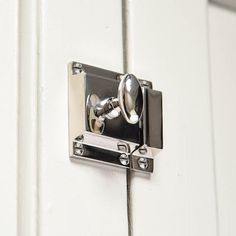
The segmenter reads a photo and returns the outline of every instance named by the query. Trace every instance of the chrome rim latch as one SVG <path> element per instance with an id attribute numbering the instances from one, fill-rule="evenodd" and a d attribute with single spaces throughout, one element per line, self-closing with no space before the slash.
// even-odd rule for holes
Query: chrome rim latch
<path id="1" fill-rule="evenodd" d="M 73 62 L 68 64 L 69 112 L 69 134 L 70 158 L 90 160 L 100 162 L 147 173 L 152 173 L 154 166 L 154 157 L 158 151 L 163 148 L 162 127 L 162 93 L 152 89 L 152 83 L 148 81 L 138 79 L 132 74 L 123 74 L 102 69 L 77 62 Z"/>

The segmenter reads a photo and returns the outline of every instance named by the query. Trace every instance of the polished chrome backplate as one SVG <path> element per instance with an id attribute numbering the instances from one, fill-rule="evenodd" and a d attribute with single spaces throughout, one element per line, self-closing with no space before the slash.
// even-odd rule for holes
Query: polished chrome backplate
<path id="1" fill-rule="evenodd" d="M 162 93 L 152 89 L 152 83 L 146 80 L 138 79 L 132 74 L 124 74 L 106 70 L 77 62 L 73 62 L 68 64 L 69 113 L 69 149 L 71 158 L 90 160 L 113 165 L 147 173 L 152 173 L 154 168 L 154 156 L 163 148 L 162 113 Z"/>

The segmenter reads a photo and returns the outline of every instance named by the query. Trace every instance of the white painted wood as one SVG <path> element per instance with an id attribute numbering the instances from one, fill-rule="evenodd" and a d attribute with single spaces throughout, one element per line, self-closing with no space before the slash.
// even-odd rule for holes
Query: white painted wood
<path id="1" fill-rule="evenodd" d="M 19 113 L 18 120 L 18 233 L 19 236 L 35 236 L 37 233 L 37 158 L 37 94 L 38 62 L 38 1 L 36 0 L 21 0 L 19 6 L 19 15 L 18 19 L 19 31 L 19 58 L 19 78 L 18 115 Z"/>
<path id="2" fill-rule="evenodd" d="M 209 9 L 209 34 L 210 50 L 211 72 L 212 95 L 213 109 L 214 135 L 216 166 L 219 214 L 220 236 L 232 236 L 236 235 L 236 206 L 235 202 L 236 196 L 236 152 L 235 147 L 236 143 L 235 139 L 236 129 L 236 92 L 236 13 L 211 5 Z"/>
<path id="3" fill-rule="evenodd" d="M 68 142 L 67 63 L 73 60 L 77 60 L 82 62 L 117 71 L 122 71 L 122 35 L 121 2 L 105 0 L 97 1 L 93 0 L 89 1 L 76 0 L 60 1 L 53 0 L 49 1 L 42 1 L 41 10 L 40 51 L 40 65 L 39 124 L 40 128 L 39 149 L 40 153 L 39 158 L 40 162 L 39 167 L 39 235 L 47 236 L 84 235 L 127 235 L 126 194 L 125 170 L 82 161 L 76 163 L 69 160 Z"/>
<path id="4" fill-rule="evenodd" d="M 0 168 L 0 184 L 1 188 L 0 197 L 0 235 L 16 236 L 17 228 L 17 1 L 13 0 L 5 1 L 1 0 L 0 3 L 0 59 L 0 79 L 1 83 L 0 90 L 0 129 L 1 133 L 0 138 L 1 163 Z"/>
<path id="5" fill-rule="evenodd" d="M 135 175 L 132 181 L 133 221 L 133 235 L 138 236 L 144 235 L 181 236 L 217 235 L 217 228 L 213 158 L 212 145 L 211 122 L 207 52 L 207 0 L 193 1 L 184 0 L 180 2 L 167 0 L 163 1 L 149 0 L 151 1 L 140 0 L 138 1 L 130 1 L 129 7 L 130 39 L 129 43 L 130 67 L 131 72 L 142 78 L 153 81 L 154 88 L 163 91 L 164 124 L 164 149 L 155 159 L 155 173 L 149 178 L 145 178 Z"/>

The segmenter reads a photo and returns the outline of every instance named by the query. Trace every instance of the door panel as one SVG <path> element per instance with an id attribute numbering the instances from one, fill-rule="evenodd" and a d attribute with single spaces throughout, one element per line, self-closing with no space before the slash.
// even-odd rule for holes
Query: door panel
<path id="1" fill-rule="evenodd" d="M 164 148 L 155 158 L 155 169 L 153 174 L 149 176 L 131 173 L 131 183 L 130 216 L 134 216 L 131 222 L 134 236 L 152 235 L 171 236 L 227 235 L 232 236 L 236 234 L 235 220 L 236 216 L 235 200 L 236 196 L 235 173 L 236 166 L 234 144 L 236 129 L 235 89 L 236 63 L 236 13 L 211 5 L 209 9 L 207 0 L 190 1 L 152 0 L 148 1 L 114 0 L 89 1 L 81 0 L 56 1 L 22 0 L 18 1 L 1 1 L 0 16 L 1 43 L 0 48 L 0 74 L 2 83 L 0 89 L 0 128 L 1 132 L 0 141 L 2 160 L 0 167 L 0 183 L 2 190 L 0 196 L 0 235 L 18 236 L 87 235 L 124 235 L 128 234 L 126 178 L 125 170 L 100 164 L 83 161 L 73 161 L 69 160 L 68 139 L 68 103 L 67 64 L 73 60 L 120 72 L 124 69 L 140 78 L 153 81 L 154 88 L 163 92 L 164 136 Z"/>
<path id="2" fill-rule="evenodd" d="M 122 23 L 121 2 L 105 0 L 99 1 L 89 1 L 77 0 L 59 1 L 54 0 L 50 1 L 43 1 L 42 8 L 41 36 L 40 49 L 41 54 L 40 63 L 40 103 L 39 108 L 40 124 L 40 171 L 39 175 L 40 184 L 39 193 L 40 200 L 39 204 L 40 216 L 40 235 L 46 236 L 57 235 L 127 235 L 126 199 L 126 179 L 125 170 L 87 162 L 83 161 L 73 162 L 69 159 L 68 140 L 68 122 L 67 63 L 73 60 L 116 71 L 122 71 Z"/>
<path id="3" fill-rule="evenodd" d="M 6 1 L 0 0 L 0 36 L 0 79 L 1 83 L 0 90 L 0 129 L 1 133 L 0 138 L 1 163 L 0 168 L 0 184 L 1 188 L 0 201 L 0 235 L 4 235 L 15 236 L 17 231 L 17 68 L 18 70 L 17 61 L 17 1 L 13 0 Z"/>
<path id="4" fill-rule="evenodd" d="M 235 139 L 236 129 L 236 92 L 236 12 L 230 11 L 223 8 L 216 7 L 215 5 L 210 5 L 209 12 L 209 32 L 210 52 L 211 84 L 213 111 L 214 135 L 214 143 L 215 151 L 218 201 L 219 223 L 220 235 L 223 236 L 225 235 L 230 236 L 236 235 L 236 206 L 235 202 L 236 196 L 236 152 L 235 147 L 236 143 Z"/>
<path id="5" fill-rule="evenodd" d="M 152 0 L 148 2 L 142 0 L 138 1 L 131 1 L 129 5 L 130 39 L 129 43 L 130 53 L 130 70 L 141 78 L 153 81 L 155 88 L 163 91 L 164 137 L 164 148 L 159 155 L 155 157 L 155 173 L 148 178 L 141 178 L 137 175 L 133 175 L 132 186 L 133 214 L 133 228 L 135 236 L 143 235 L 180 236 L 216 235 L 216 207 L 212 139 L 209 87 L 207 52 L 207 1 L 203 0 L 199 1 L 160 1 Z"/>

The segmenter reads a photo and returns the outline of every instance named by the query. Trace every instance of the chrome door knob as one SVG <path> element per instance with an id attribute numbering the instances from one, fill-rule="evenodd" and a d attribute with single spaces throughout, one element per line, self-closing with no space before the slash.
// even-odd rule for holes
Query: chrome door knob
<path id="1" fill-rule="evenodd" d="M 104 121 L 106 119 L 113 119 L 119 117 L 121 113 L 126 121 L 131 124 L 136 124 L 140 119 L 142 115 L 143 109 L 143 95 L 141 86 L 138 80 L 134 75 L 130 74 L 125 74 L 127 75 L 121 76 L 121 80 L 119 84 L 118 91 L 118 98 L 110 97 L 105 99 L 101 101 L 97 95 L 93 94 L 88 98 L 87 107 L 90 131 L 97 133 L 103 133 L 105 124 Z"/>
<path id="2" fill-rule="evenodd" d="M 118 90 L 118 99 L 121 111 L 123 116 L 127 122 L 131 124 L 135 124 L 139 121 L 143 111 L 143 96 L 141 86 L 138 80 L 135 76 L 131 74 L 127 74 L 121 79 Z"/>

